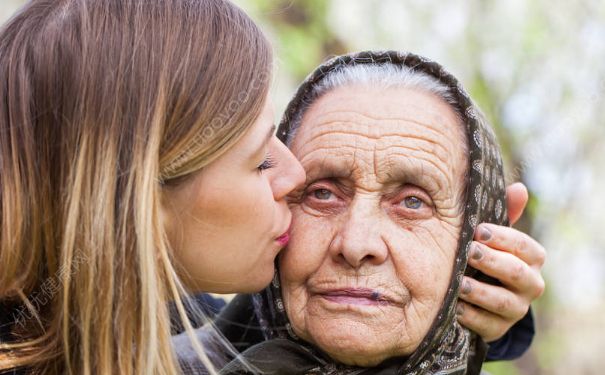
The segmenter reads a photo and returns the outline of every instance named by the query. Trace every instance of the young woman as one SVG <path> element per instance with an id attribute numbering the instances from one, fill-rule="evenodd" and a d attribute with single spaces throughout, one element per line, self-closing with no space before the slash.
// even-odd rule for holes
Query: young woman
<path id="1" fill-rule="evenodd" d="M 22 367 L 48 374 L 173 374 L 178 371 L 170 345 L 171 333 L 167 301 L 179 301 L 185 288 L 213 292 L 261 290 L 272 278 L 274 258 L 286 241 L 291 216 L 283 197 L 304 180 L 304 173 L 298 163 L 273 134 L 273 112 L 268 98 L 272 61 L 271 47 L 259 29 L 242 11 L 226 1 L 144 0 L 32 0 L 4 26 L 0 35 L 0 229 L 0 298 L 11 321 L 9 341 L 0 347 L 0 369 Z"/>
<path id="2" fill-rule="evenodd" d="M 168 302 L 174 302 L 181 322 L 193 338 L 182 300 L 189 291 L 224 292 L 248 292 L 262 289 L 273 276 L 275 256 L 287 242 L 290 216 L 284 197 L 305 179 L 303 169 L 274 135 L 273 115 L 268 94 L 271 77 L 271 47 L 259 29 L 243 12 L 225 0 L 32 0 L 0 30 L 0 371 L 53 374 L 174 374 L 180 370 L 171 345 L 171 319 Z M 200 342 L 193 345 L 205 366 L 213 370 Z"/>

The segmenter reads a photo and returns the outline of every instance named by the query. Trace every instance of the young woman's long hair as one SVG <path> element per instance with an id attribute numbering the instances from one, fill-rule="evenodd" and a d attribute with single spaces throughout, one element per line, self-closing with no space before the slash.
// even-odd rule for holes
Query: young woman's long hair
<path id="1" fill-rule="evenodd" d="M 172 374 L 179 371 L 171 345 L 171 330 L 168 303 L 174 301 L 191 336 L 181 298 L 184 294 L 162 226 L 160 211 L 162 191 L 167 185 L 176 184 L 207 165 L 236 143 L 260 114 L 270 85 L 271 47 L 259 29 L 240 9 L 223 0 L 32 0 L 0 30 L 0 304 L 12 306 L 14 314 L 10 343 L 0 343 L 0 370 L 22 367 L 33 373 L 65 374 Z M 208 359 L 195 344 L 203 362 L 208 365 Z"/>

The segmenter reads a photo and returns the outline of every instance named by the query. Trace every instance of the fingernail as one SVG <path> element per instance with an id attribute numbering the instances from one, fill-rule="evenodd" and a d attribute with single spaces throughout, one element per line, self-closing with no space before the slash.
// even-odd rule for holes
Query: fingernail
<path id="1" fill-rule="evenodd" d="M 471 249 L 471 253 L 470 255 L 473 260 L 479 260 L 482 258 L 483 254 L 478 244 L 474 243 L 473 244 Z"/>
<path id="2" fill-rule="evenodd" d="M 486 227 L 482 226 L 480 226 L 479 229 L 479 237 L 481 241 L 486 241 L 490 239 L 492 235 L 491 231 L 489 231 Z"/>
<path id="3" fill-rule="evenodd" d="M 458 316 L 462 316 L 464 313 L 464 308 L 463 304 L 459 303 L 458 303 L 456 307 L 456 315 Z"/>
<path id="4" fill-rule="evenodd" d="M 461 291 L 462 294 L 466 295 L 470 293 L 472 288 L 470 283 L 468 280 L 464 280 L 462 284 Z"/>

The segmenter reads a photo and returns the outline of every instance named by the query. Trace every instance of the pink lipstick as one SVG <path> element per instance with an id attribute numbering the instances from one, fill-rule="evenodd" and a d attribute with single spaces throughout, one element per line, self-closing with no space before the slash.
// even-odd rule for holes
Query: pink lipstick
<path id="1" fill-rule="evenodd" d="M 278 237 L 276 240 L 280 245 L 284 247 L 288 244 L 290 239 L 290 235 L 289 232 L 285 232 L 285 233 Z"/>

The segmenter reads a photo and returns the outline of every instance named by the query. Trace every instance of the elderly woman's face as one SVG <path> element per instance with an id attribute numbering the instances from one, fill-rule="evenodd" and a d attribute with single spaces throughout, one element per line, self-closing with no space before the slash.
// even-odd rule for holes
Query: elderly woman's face
<path id="1" fill-rule="evenodd" d="M 320 98 L 306 113 L 291 148 L 308 175 L 305 191 L 292 199 L 293 221 L 290 245 L 280 259 L 281 280 L 287 312 L 296 334 L 319 347 L 333 358 L 344 363 L 365 366 L 374 365 L 390 357 L 409 354 L 417 348 L 437 314 L 449 286 L 463 215 L 463 193 L 467 161 L 464 132 L 455 113 L 448 104 L 436 96 L 418 90 L 397 88 L 382 90 L 359 86 L 350 86 L 334 90 Z"/>

